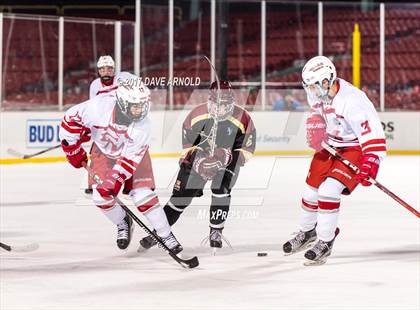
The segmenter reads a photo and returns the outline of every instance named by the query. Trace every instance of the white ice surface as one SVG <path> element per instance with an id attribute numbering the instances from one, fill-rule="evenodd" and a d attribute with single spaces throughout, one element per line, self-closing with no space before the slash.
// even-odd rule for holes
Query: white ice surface
<path id="1" fill-rule="evenodd" d="M 256 157 L 243 170 L 233 193 L 232 216 L 226 224 L 225 235 L 233 245 L 233 250 L 225 248 L 215 256 L 210 256 L 210 249 L 200 246 L 200 241 L 208 232 L 208 220 L 201 216 L 208 210 L 209 192 L 205 190 L 205 197 L 196 199 L 174 227 L 174 232 L 185 248 L 185 254 L 199 256 L 200 266 L 193 270 L 183 269 L 157 248 L 141 255 L 136 252 L 138 240 L 145 235 L 138 226 L 128 252 L 120 252 L 115 245 L 115 228 L 84 195 L 80 189 L 84 172 L 75 170 L 65 163 L 12 165 L 0 166 L 1 182 L 0 229 L 2 242 L 17 245 L 38 241 L 40 248 L 32 253 L 11 253 L 0 250 L 0 309 L 124 309 L 212 309 L 420 309 L 420 220 L 376 188 L 359 188 L 349 197 L 343 198 L 339 224 L 341 232 L 335 243 L 332 256 L 324 266 L 304 267 L 303 253 L 283 257 L 281 246 L 297 228 L 301 192 L 310 158 L 290 158 Z M 378 180 L 419 210 L 420 156 L 389 156 L 382 165 Z M 154 169 L 161 201 L 166 203 L 176 172 L 177 159 L 154 159 Z M 268 252 L 268 257 L 257 257 L 257 252 Z"/>

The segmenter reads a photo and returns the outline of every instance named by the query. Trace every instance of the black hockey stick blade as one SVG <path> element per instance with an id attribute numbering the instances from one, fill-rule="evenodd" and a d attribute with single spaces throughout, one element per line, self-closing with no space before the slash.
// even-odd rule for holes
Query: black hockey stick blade
<path id="1" fill-rule="evenodd" d="M 25 245 L 19 246 L 11 246 L 0 242 L 0 247 L 5 250 L 11 252 L 29 252 L 37 250 L 39 247 L 40 246 L 36 243 L 33 243 Z"/>
<path id="2" fill-rule="evenodd" d="M 179 264 L 183 267 L 186 268 L 194 268 L 198 266 L 199 265 L 199 261 L 197 257 L 195 256 L 191 258 L 185 259 L 182 258 L 178 256 L 170 249 L 158 238 L 154 232 L 153 232 L 145 225 L 143 223 L 130 209 L 117 198 L 115 198 L 115 200 L 126 212 L 140 227 L 158 243 L 160 248 L 161 248 L 165 251 Z"/>
<path id="3" fill-rule="evenodd" d="M 181 258 L 175 254 L 171 252 L 168 252 L 173 258 L 175 260 L 182 266 L 185 268 L 187 268 L 191 269 L 196 267 L 199 266 L 199 261 L 197 257 L 198 256 L 191 257 L 193 258 L 183 259 Z"/>

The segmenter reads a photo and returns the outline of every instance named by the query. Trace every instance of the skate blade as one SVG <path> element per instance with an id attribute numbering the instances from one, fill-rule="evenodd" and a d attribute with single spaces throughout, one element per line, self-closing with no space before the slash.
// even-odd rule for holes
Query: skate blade
<path id="1" fill-rule="evenodd" d="M 217 252 L 217 248 L 213 247 L 215 248 L 212 248 L 212 256 L 216 256 Z"/>
<path id="2" fill-rule="evenodd" d="M 284 255 L 285 256 L 290 256 L 297 253 L 301 252 L 307 249 L 312 246 L 315 242 L 315 241 L 308 243 L 306 246 L 302 247 L 299 249 L 295 251 L 293 251 L 289 253 L 284 253 L 283 251 Z"/>
<path id="3" fill-rule="evenodd" d="M 152 248 L 156 246 L 154 245 L 153 245 L 150 247 L 143 247 L 143 246 L 140 242 L 137 249 L 138 254 L 139 253 L 143 253 L 148 251 Z"/>
<path id="4" fill-rule="evenodd" d="M 318 259 L 320 260 L 311 261 L 313 260 L 308 260 L 303 263 L 304 266 L 318 266 L 322 265 L 326 263 L 327 259 Z"/>
<path id="5" fill-rule="evenodd" d="M 84 198 L 89 199 L 87 200 L 92 200 L 93 199 L 93 195 L 92 194 L 88 194 L 84 192 L 83 193 Z"/>
<path id="6" fill-rule="evenodd" d="M 137 252 L 140 253 L 144 253 L 150 250 L 153 246 L 148 248 L 143 247 L 140 243 L 137 249 Z"/>
<path id="7" fill-rule="evenodd" d="M 137 253 L 145 253 L 148 249 L 145 248 L 140 245 L 137 250 Z"/>

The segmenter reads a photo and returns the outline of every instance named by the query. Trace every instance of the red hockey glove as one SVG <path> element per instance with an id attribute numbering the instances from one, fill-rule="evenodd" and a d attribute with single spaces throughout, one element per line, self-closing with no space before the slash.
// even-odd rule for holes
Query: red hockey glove
<path id="1" fill-rule="evenodd" d="M 91 132 L 89 128 L 84 128 L 86 129 L 83 129 L 80 135 L 80 139 L 81 143 L 89 142 L 91 139 Z"/>
<path id="2" fill-rule="evenodd" d="M 380 162 L 379 157 L 373 154 L 364 154 L 362 157 L 360 165 L 360 170 L 358 174 L 356 176 L 356 180 L 364 186 L 369 186 L 373 184 L 369 180 L 369 178 L 375 179 L 377 175 L 379 167 Z"/>
<path id="3" fill-rule="evenodd" d="M 65 139 L 61 143 L 62 148 L 70 164 L 77 169 L 82 167 L 82 163 L 88 161 L 87 155 L 81 144 L 82 142 L 79 140 L 76 144 L 70 145 L 68 143 Z"/>
<path id="4" fill-rule="evenodd" d="M 103 198 L 107 200 L 110 200 L 117 196 L 121 188 L 125 181 L 125 175 L 118 171 L 114 169 L 111 169 L 107 174 L 102 184 L 98 185 L 96 189 Z"/>
<path id="5" fill-rule="evenodd" d="M 323 141 L 326 135 L 326 124 L 323 118 L 319 115 L 314 115 L 310 117 L 309 117 L 306 122 L 307 132 L 307 142 L 309 146 L 317 151 L 323 150 L 322 149 L 321 142 Z"/>

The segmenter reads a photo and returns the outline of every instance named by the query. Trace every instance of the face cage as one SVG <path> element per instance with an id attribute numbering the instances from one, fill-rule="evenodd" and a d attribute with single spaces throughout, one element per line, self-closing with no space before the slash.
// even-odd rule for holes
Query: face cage
<path id="1" fill-rule="evenodd" d="M 208 111 L 211 117 L 216 120 L 219 121 L 223 121 L 227 119 L 232 115 L 234 106 L 233 100 L 232 96 L 220 96 L 220 102 L 218 107 L 217 102 L 217 95 L 215 96 L 210 95 L 208 102 Z M 224 108 L 224 113 L 220 114 L 222 105 Z M 217 114 L 216 116 L 216 111 L 218 112 Z M 216 110 L 219 109 L 219 111 Z"/>
<path id="2" fill-rule="evenodd" d="M 331 101 L 328 96 L 329 91 L 333 83 L 332 78 L 328 80 L 328 88 L 324 89 L 318 81 L 313 84 L 316 88 L 317 93 L 314 93 L 314 91 L 310 89 L 310 85 L 308 85 L 304 82 L 302 82 L 302 85 L 306 93 L 310 99 L 310 100 L 314 101 L 318 101 L 319 100 L 325 103 L 329 103 Z"/>
<path id="3" fill-rule="evenodd" d="M 124 114 L 132 120 L 135 121 L 139 121 L 144 119 L 148 113 L 150 106 L 150 98 L 144 100 L 139 103 L 130 103 L 129 101 L 125 100 L 125 101 L 120 98 L 117 95 L 117 103 L 122 113 Z M 130 110 L 133 105 L 137 105 L 142 106 L 142 111 L 140 115 L 136 117 L 132 115 Z"/>

